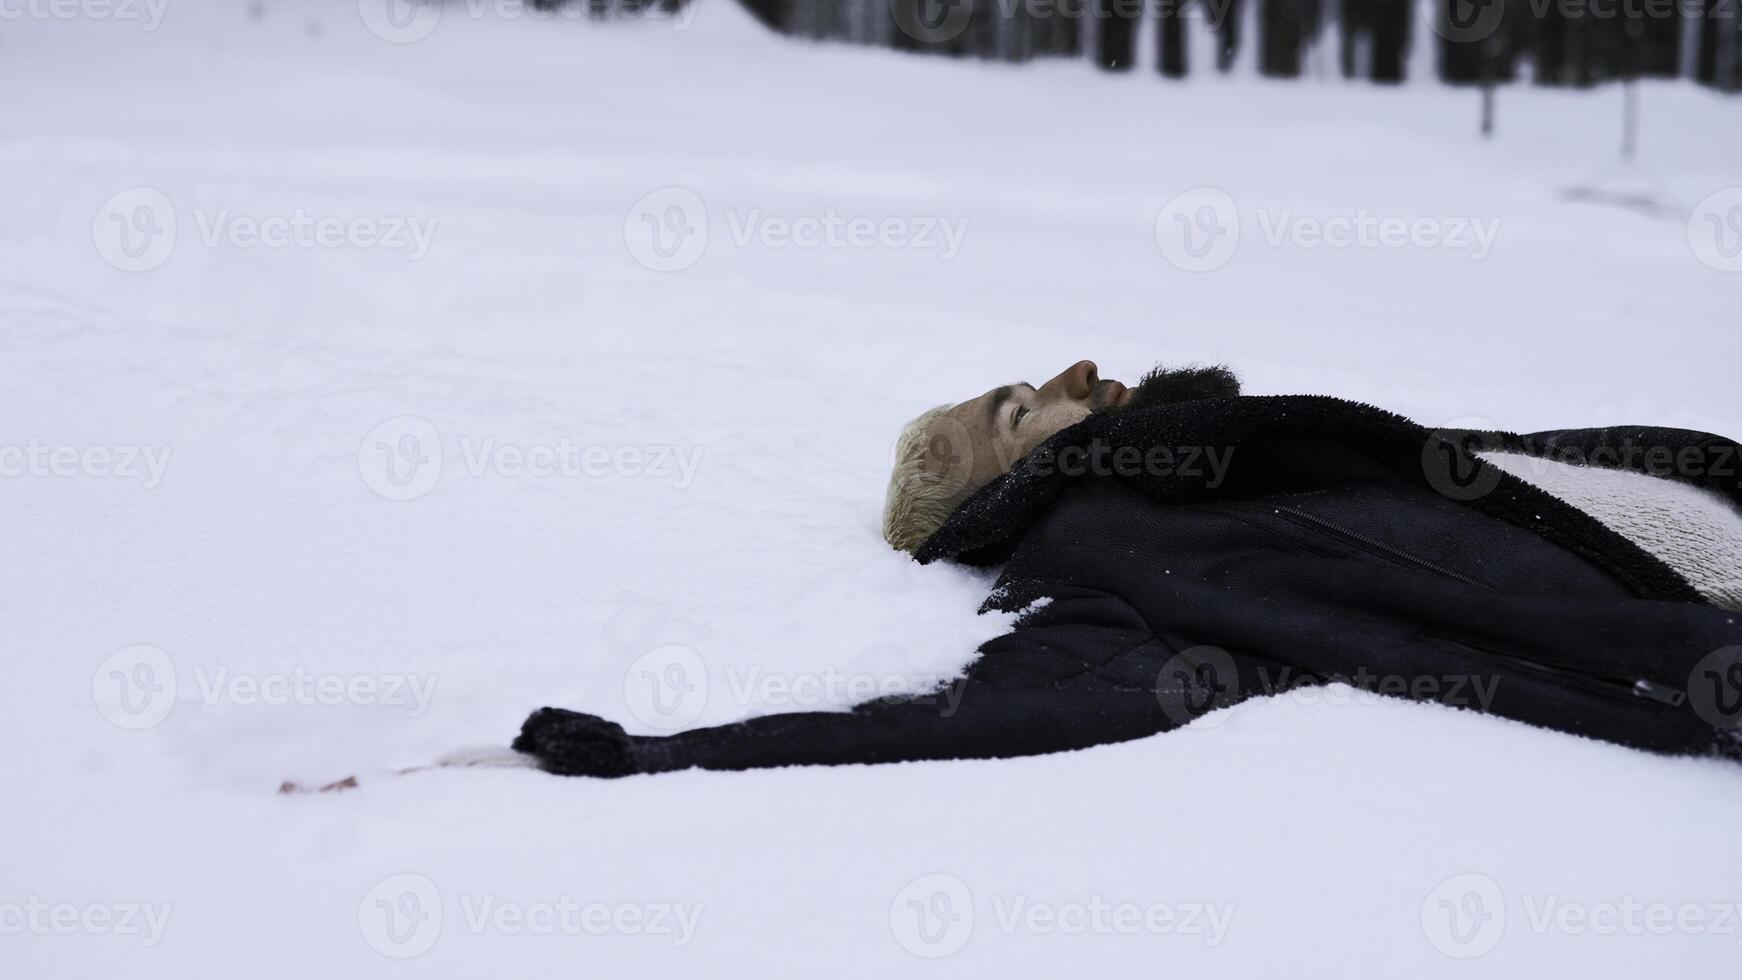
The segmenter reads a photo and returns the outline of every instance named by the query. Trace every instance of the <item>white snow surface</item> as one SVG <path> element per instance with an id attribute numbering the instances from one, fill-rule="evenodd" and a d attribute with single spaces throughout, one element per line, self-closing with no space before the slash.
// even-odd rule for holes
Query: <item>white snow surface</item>
<path id="1" fill-rule="evenodd" d="M 1434 424 L 1480 420 L 1518 430 L 1631 421 L 1740 433 L 1741 278 L 1696 260 L 1683 217 L 1709 194 L 1742 184 L 1742 104 L 1681 84 L 1644 84 L 1640 162 L 1614 170 L 1620 94 L 1504 89 L 1496 139 L 1479 141 L 1473 92 L 1097 73 L 1086 64 L 993 65 L 781 40 L 723 0 L 703 0 L 684 20 L 593 24 L 451 4 L 426 38 L 386 44 L 344 0 L 168 5 L 156 30 L 104 15 L 0 19 L 0 464 L 0 650 L 0 977 L 378 977 L 1733 976 L 1742 955 L 1742 868 L 1742 769 L 1707 760 L 1663 759 L 1451 709 L 1330 692 L 1250 702 L 1167 736 L 1043 758 L 576 781 L 508 767 L 394 773 L 468 746 L 503 746 L 531 708 L 562 704 L 651 730 L 632 702 L 648 668 L 699 667 L 693 724 L 854 701 L 853 682 L 916 687 L 958 672 L 1009 620 L 975 615 L 991 576 L 948 564 L 920 567 L 881 544 L 877 526 L 890 448 L 900 424 L 926 407 L 1091 358 L 1126 380 L 1160 359 L 1230 362 L 1256 393 L 1311 392 L 1356 397 Z M 1498 220 L 1491 252 L 1270 244 L 1263 229 L 1287 215 Z M 968 222 L 959 249 L 738 245 L 733 223 L 828 215 Z M 1176 194 L 1209 185 L 1239 204 L 1243 236 L 1230 262 L 1209 272 L 1178 269 L 1156 243 L 1156 216 Z M 249 246 L 235 223 L 297 215 L 435 221 L 424 255 L 378 246 Z M 704 253 L 685 270 L 654 272 L 635 259 L 638 200 L 668 187 L 698 194 L 710 220 Z M 558 446 L 682 450 L 694 472 L 516 474 L 512 453 L 472 475 L 481 448 Z M 162 193 L 177 221 L 172 248 L 152 270 L 124 271 L 106 201 L 134 187 Z M 433 430 L 443 453 L 439 481 L 408 501 L 372 467 L 381 448 Z M 1566 187 L 1609 181 L 1656 188 L 1674 219 L 1562 199 Z M 158 480 L 110 472 L 130 446 L 170 454 Z M 277 795 L 281 780 L 316 786 L 355 774 L 349 792 Z"/>

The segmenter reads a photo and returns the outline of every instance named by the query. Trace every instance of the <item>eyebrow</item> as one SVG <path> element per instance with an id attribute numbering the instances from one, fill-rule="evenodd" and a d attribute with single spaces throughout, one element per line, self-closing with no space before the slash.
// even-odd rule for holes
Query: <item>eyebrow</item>
<path id="1" fill-rule="evenodd" d="M 988 424 L 995 424 L 996 419 L 1003 404 L 1011 395 L 1014 387 L 1007 385 L 994 390 L 988 406 L 987 413 Z"/>
<path id="2" fill-rule="evenodd" d="M 988 424 L 995 426 L 1002 407 L 1014 394 L 1018 387 L 1033 390 L 1033 386 L 1024 382 L 1016 385 L 1005 385 L 993 391 L 987 414 Z"/>

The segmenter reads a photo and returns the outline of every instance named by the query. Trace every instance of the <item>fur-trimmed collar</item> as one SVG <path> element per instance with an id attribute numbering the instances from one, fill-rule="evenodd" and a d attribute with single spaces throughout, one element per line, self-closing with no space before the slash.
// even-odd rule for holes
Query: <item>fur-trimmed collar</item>
<path id="1" fill-rule="evenodd" d="M 1712 582 L 1696 587 L 1685 570 L 1672 567 L 1656 549 L 1646 548 L 1603 519 L 1611 514 L 1593 514 L 1483 459 L 1484 454 L 1507 453 L 1559 459 L 1578 454 L 1583 460 L 1665 476 L 1721 496 L 1732 508 L 1742 504 L 1742 491 L 1712 463 L 1719 457 L 1739 464 L 1737 443 L 1712 434 L 1648 427 L 1571 430 L 1530 435 L 1431 429 L 1376 407 L 1328 396 L 1245 396 L 1178 403 L 1091 418 L 1060 432 L 961 505 L 915 554 L 922 563 L 949 558 L 977 565 L 1006 560 L 1027 528 L 1073 479 L 1115 478 L 1156 499 L 1180 503 L 1321 483 L 1354 458 L 1540 535 L 1603 567 L 1643 598 L 1693 602 L 1708 602 Z M 1217 450 L 1231 460 L 1227 473 L 1213 479 L 1206 470 L 1072 473 L 1058 463 L 1073 450 L 1109 458 L 1122 447 Z M 1666 473 L 1653 473 L 1646 460 L 1666 454 L 1687 462 Z"/>

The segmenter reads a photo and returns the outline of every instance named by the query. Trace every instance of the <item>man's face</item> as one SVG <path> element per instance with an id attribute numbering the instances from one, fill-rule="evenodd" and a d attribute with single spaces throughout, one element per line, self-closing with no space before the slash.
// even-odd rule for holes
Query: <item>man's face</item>
<path id="1" fill-rule="evenodd" d="M 1083 359 L 1038 387 L 1023 382 L 999 387 L 952 407 L 946 413 L 947 423 L 938 427 L 931 448 L 932 466 L 971 487 L 979 487 L 997 477 L 1049 437 L 1095 412 L 1125 404 L 1131 394 L 1121 382 L 1100 379 L 1094 362 Z"/>

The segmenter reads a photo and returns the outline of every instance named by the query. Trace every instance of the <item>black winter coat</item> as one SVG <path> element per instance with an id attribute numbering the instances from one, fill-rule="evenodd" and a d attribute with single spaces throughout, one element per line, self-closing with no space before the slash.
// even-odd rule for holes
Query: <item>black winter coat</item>
<path id="1" fill-rule="evenodd" d="M 1598 461 L 1692 482 L 1742 501 L 1736 478 L 1737 443 L 1699 432 L 1631 427 L 1518 435 L 1433 431 L 1368 406 L 1322 397 L 1241 397 L 1160 406 L 1090 419 L 1061 433 L 965 503 L 919 552 L 918 559 L 1004 565 L 986 609 L 1027 610 L 1013 631 L 982 646 L 982 655 L 947 695 L 875 701 L 846 712 L 783 714 L 662 737 L 629 736 L 614 722 L 550 707 L 532 714 L 514 745 L 557 774 L 613 776 L 701 767 L 714 769 L 1020 756 L 1153 736 L 1245 698 L 1327 681 L 1492 713 L 1540 726 L 1658 752 L 1742 756 L 1742 617 L 1710 605 L 1674 570 L 1581 512 L 1474 457 L 1483 448 Z"/>

